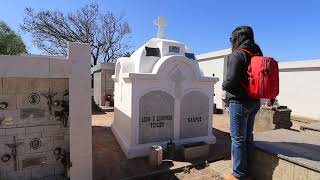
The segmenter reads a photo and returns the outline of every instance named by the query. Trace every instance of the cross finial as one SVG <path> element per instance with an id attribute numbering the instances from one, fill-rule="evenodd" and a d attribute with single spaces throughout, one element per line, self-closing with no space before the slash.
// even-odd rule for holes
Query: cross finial
<path id="1" fill-rule="evenodd" d="M 161 39 L 165 38 L 164 28 L 168 26 L 168 24 L 164 18 L 163 16 L 158 16 L 158 17 L 155 21 L 154 19 L 154 24 L 158 26 L 158 29 L 157 38 L 161 38 Z"/>

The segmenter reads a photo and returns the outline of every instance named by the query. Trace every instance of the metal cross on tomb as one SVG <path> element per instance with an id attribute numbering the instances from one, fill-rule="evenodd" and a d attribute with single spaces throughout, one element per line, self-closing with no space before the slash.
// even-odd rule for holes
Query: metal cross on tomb
<path id="1" fill-rule="evenodd" d="M 8 146 L 11 150 L 11 155 L 13 156 L 14 164 L 14 169 L 16 172 L 18 168 L 17 165 L 17 147 L 25 143 L 22 142 L 18 143 L 17 144 L 16 138 L 17 137 L 13 136 L 13 143 L 11 144 L 6 144 L 6 146 Z"/>
<path id="2" fill-rule="evenodd" d="M 57 93 L 53 93 L 53 90 L 50 88 L 48 92 L 49 93 L 41 93 L 41 95 L 42 95 L 46 98 L 48 102 L 47 103 L 49 108 L 49 112 L 51 116 L 52 114 L 53 99 L 54 95 L 55 96 L 59 93 L 55 92 Z"/>
<path id="3" fill-rule="evenodd" d="M 164 28 L 168 26 L 168 24 L 164 18 L 163 16 L 159 16 L 155 21 L 154 19 L 154 24 L 158 26 L 158 29 L 157 38 L 164 39 L 165 37 L 165 35 Z"/>
<path id="4" fill-rule="evenodd" d="M 179 98 L 181 94 L 181 82 L 185 80 L 186 79 L 183 74 L 180 70 L 181 69 L 177 69 L 170 77 L 170 78 L 175 84 L 175 96 Z"/>

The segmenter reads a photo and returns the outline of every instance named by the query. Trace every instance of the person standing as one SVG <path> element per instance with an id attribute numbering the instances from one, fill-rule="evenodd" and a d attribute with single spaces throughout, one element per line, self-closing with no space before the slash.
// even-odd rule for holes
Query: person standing
<path id="1" fill-rule="evenodd" d="M 248 73 L 247 73 L 252 55 L 263 56 L 262 52 L 259 46 L 255 43 L 253 29 L 249 26 L 238 26 L 232 33 L 230 40 L 232 47 L 232 53 L 229 57 L 229 62 L 228 62 L 226 78 L 222 85 L 222 89 L 225 90 L 229 105 L 230 125 L 230 134 L 232 143 L 231 146 L 231 153 L 233 162 L 233 172 L 224 174 L 224 178 L 227 180 L 234 180 L 238 179 L 240 180 L 249 178 L 251 173 L 250 171 L 253 159 L 254 152 L 253 135 L 253 129 L 255 116 L 260 108 L 260 99 L 251 99 L 246 91 L 246 86 L 248 86 L 249 80 Z M 247 51 L 252 52 L 251 56 Z"/>

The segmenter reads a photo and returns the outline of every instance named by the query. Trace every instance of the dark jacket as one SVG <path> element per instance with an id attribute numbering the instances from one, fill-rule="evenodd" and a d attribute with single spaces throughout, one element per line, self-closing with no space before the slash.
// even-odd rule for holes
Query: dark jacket
<path id="1" fill-rule="evenodd" d="M 241 50 L 234 50 L 230 56 L 229 55 L 229 59 L 227 67 L 227 73 L 224 81 L 222 85 L 223 90 L 227 90 L 227 99 L 231 102 L 237 102 L 254 101 L 248 95 L 244 88 L 240 85 L 240 82 L 243 82 L 247 87 L 248 83 L 248 72 L 247 74 L 249 63 L 250 65 L 251 56 L 247 53 Z M 263 55 L 261 50 L 259 46 L 249 41 L 245 41 L 245 42 L 241 44 L 238 48 L 241 48 L 246 49 L 253 53 L 253 54 L 262 56 Z"/>

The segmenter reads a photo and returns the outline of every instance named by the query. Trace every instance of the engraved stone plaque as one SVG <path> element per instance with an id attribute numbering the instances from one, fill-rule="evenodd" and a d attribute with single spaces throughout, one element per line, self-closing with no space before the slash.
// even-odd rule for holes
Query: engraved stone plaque
<path id="1" fill-rule="evenodd" d="M 64 140 L 64 133 L 60 132 L 56 133 L 53 133 L 49 135 L 49 139 L 52 140 Z"/>
<path id="2" fill-rule="evenodd" d="M 45 109 L 33 108 L 21 108 L 20 111 L 20 118 L 22 119 L 26 119 L 30 117 L 31 118 L 40 118 L 45 117 Z"/>
<path id="3" fill-rule="evenodd" d="M 180 125 L 180 137 L 183 138 L 190 138 L 195 137 L 204 136 L 208 135 L 208 130 L 209 108 L 209 97 L 204 94 L 200 92 L 196 91 L 191 91 L 193 92 L 188 93 L 182 98 L 181 103 L 180 116 L 181 120 Z"/>
<path id="4" fill-rule="evenodd" d="M 165 92 L 159 90 L 157 91 L 153 91 L 148 93 L 141 97 L 139 104 L 139 143 L 148 143 L 153 142 L 166 141 L 174 138 L 174 99 L 172 96 Z"/>
<path id="5" fill-rule="evenodd" d="M 22 160 L 22 168 L 26 168 L 30 167 L 39 166 L 43 165 L 47 163 L 47 160 L 45 156 L 40 156 L 42 157 L 37 157 L 27 158 Z"/>

